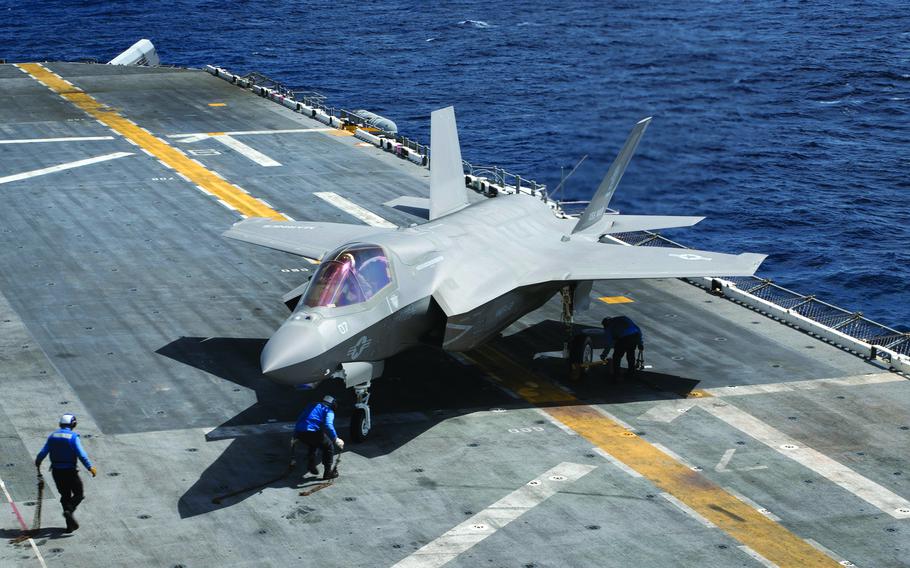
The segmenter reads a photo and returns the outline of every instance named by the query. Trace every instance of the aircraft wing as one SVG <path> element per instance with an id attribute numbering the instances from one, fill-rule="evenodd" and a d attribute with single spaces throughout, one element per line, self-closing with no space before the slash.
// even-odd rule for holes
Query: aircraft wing
<path id="1" fill-rule="evenodd" d="M 614 244 L 605 244 L 575 238 L 567 242 L 557 242 L 536 250 L 533 256 L 527 255 L 521 262 L 505 265 L 509 261 L 503 258 L 497 263 L 504 267 L 499 270 L 473 271 L 458 271 L 445 276 L 433 296 L 449 317 L 464 314 L 518 289 L 548 283 L 620 279 L 644 279 L 712 276 L 744 276 L 753 274 L 767 255 L 746 253 L 735 255 L 696 250 L 659 247 L 637 247 Z"/>
<path id="2" fill-rule="evenodd" d="M 614 244 L 595 243 L 576 240 L 561 244 L 566 246 L 554 247 L 547 256 L 548 260 L 540 263 L 524 277 L 521 285 L 550 281 L 568 281 L 694 277 L 711 276 L 746 276 L 753 275 L 767 255 L 747 253 L 735 255 L 706 251 L 660 247 L 637 247 Z"/>
<path id="3" fill-rule="evenodd" d="M 325 222 L 281 221 L 265 218 L 249 218 L 234 224 L 230 229 L 223 233 L 225 237 L 317 260 L 321 260 L 325 254 L 347 243 L 364 239 L 373 235 L 398 229 Z"/>

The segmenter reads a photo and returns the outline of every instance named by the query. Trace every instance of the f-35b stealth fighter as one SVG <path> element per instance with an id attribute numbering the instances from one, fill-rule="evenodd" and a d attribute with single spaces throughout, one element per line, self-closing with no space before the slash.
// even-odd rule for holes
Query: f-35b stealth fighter
<path id="1" fill-rule="evenodd" d="M 431 113 L 432 156 L 428 223 L 396 229 L 338 223 L 249 219 L 236 223 L 224 236 L 321 261 L 313 278 L 285 297 L 294 312 L 269 339 L 261 354 L 262 373 L 281 383 L 295 386 L 339 377 L 356 392 L 352 432 L 355 439 L 363 439 L 370 430 L 369 382 L 381 375 L 384 360 L 417 344 L 431 343 L 449 351 L 468 351 L 478 346 L 568 286 L 574 294 L 587 296 L 594 280 L 752 275 L 766 256 L 757 254 L 732 255 L 685 249 L 628 247 L 606 239 L 608 234 L 695 225 L 702 217 L 640 216 L 608 213 L 608 204 L 651 118 L 637 123 L 585 211 L 578 218 L 566 216 L 539 197 L 523 194 L 503 195 L 469 204 L 453 108 L 449 107 Z"/>

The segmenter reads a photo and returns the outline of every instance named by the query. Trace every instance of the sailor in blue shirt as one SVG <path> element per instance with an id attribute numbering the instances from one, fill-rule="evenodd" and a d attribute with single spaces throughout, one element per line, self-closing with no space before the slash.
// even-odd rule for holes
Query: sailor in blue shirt
<path id="1" fill-rule="evenodd" d="M 635 357 L 636 348 L 643 351 L 643 341 L 641 329 L 627 316 L 620 316 L 611 318 L 605 318 L 602 322 L 606 342 L 602 357 L 605 358 L 611 346 L 614 350 L 612 364 L 613 377 L 617 377 L 619 372 L 621 359 L 625 355 L 627 362 L 629 375 L 633 374 L 636 370 Z"/>
<path id="2" fill-rule="evenodd" d="M 77 470 L 77 458 L 87 468 L 94 478 L 97 474 L 97 470 L 92 464 L 82 446 L 79 434 L 73 431 L 77 425 L 76 417 L 71 414 L 64 414 L 59 421 L 59 428 L 49 436 L 44 446 L 37 456 L 35 462 L 40 474 L 41 462 L 50 454 L 52 474 L 60 497 L 66 523 L 66 528 L 65 532 L 70 533 L 79 528 L 74 512 L 84 497 L 83 486 Z"/>
<path id="3" fill-rule="evenodd" d="M 336 405 L 335 397 L 327 394 L 322 401 L 309 404 L 300 415 L 295 427 L 295 435 L 292 446 L 298 441 L 308 445 L 308 471 L 314 475 L 318 474 L 317 465 L 318 461 L 317 452 L 321 452 L 323 468 L 323 479 L 331 479 L 338 476 L 337 469 L 333 468 L 334 454 L 334 446 L 338 446 L 339 451 L 344 448 L 344 442 L 337 435 L 334 425 L 334 412 Z"/>

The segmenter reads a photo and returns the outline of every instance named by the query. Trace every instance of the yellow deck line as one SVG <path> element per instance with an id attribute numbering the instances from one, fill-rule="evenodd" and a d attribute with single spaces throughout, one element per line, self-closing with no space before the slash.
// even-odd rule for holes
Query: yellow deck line
<path id="1" fill-rule="evenodd" d="M 598 298 L 600 301 L 607 304 L 612 304 L 631 303 L 635 301 L 625 296 L 606 296 Z"/>
<path id="2" fill-rule="evenodd" d="M 119 114 L 116 110 L 105 105 L 40 64 L 34 63 L 16 65 L 53 91 L 114 131 L 146 150 L 166 165 L 180 173 L 242 214 L 249 217 L 264 217 L 280 220 L 288 220 L 286 216 L 216 175 L 199 163 L 189 158 L 178 150 Z"/>
<path id="3" fill-rule="evenodd" d="M 837 562 L 751 506 L 726 491 L 702 474 L 691 469 L 628 430 L 620 424 L 541 377 L 534 375 L 491 347 L 485 347 L 471 353 L 471 357 L 486 371 L 492 373 L 497 382 L 543 410 L 595 445 L 636 471 L 662 490 L 672 495 L 699 513 L 733 538 L 780 567 L 840 566 Z"/>

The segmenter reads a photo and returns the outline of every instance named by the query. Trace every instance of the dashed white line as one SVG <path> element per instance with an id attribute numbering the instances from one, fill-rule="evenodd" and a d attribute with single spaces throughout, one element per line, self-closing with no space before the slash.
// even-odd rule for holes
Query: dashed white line
<path id="1" fill-rule="evenodd" d="M 371 212 L 341 196 L 333 192 L 315 192 L 314 195 L 335 206 L 349 214 L 372 226 L 388 228 L 397 228 L 396 225 Z"/>
<path id="2" fill-rule="evenodd" d="M 627 465 L 610 454 L 606 451 L 599 447 L 594 447 L 591 451 L 599 455 L 608 461 L 613 465 L 632 477 L 637 478 L 643 478 L 642 474 Z"/>
<path id="3" fill-rule="evenodd" d="M 22 139 L 0 140 L 0 144 L 17 144 L 40 143 L 67 142 L 97 141 L 106 140 L 114 140 L 114 136 L 86 136 L 84 137 L 71 137 L 49 138 Z"/>
<path id="4" fill-rule="evenodd" d="M 46 563 L 33 538 L 28 538 L 27 540 L 42 568 L 47 568 Z M 0 477 L 0 486 L 11 507 L 16 510 L 15 503 L 7 489 L 5 482 Z M 22 528 L 26 531 L 26 527 L 23 524 Z M 23 522 L 20 516 L 19 518 L 20 522 Z"/>
<path id="5" fill-rule="evenodd" d="M 576 432 L 560 421 L 542 409 L 540 408 L 535 408 L 535 411 L 552 424 L 567 434 L 574 436 L 579 436 Z"/>
<path id="6" fill-rule="evenodd" d="M 259 151 L 226 134 L 224 135 L 215 135 L 212 138 L 229 148 L 239 153 L 245 157 L 258 164 L 265 167 L 277 167 L 283 165 Z"/>
<path id="7" fill-rule="evenodd" d="M 218 203 L 222 205 L 224 207 L 232 211 L 237 211 L 237 209 L 226 202 L 220 199 L 217 199 Z"/>
<path id="8" fill-rule="evenodd" d="M 787 382 L 737 386 L 703 389 L 714 397 L 726 397 L 806 390 L 814 390 L 825 387 L 834 386 L 857 386 L 907 381 L 906 379 L 896 373 L 876 373 L 870 374 Z"/>
<path id="9" fill-rule="evenodd" d="M 910 518 L 910 502 L 879 484 L 864 477 L 848 467 L 809 447 L 727 402 L 706 400 L 704 404 L 698 406 L 705 411 L 823 477 L 895 518 Z"/>
<path id="10" fill-rule="evenodd" d="M 684 503 L 671 494 L 665 492 L 661 492 L 660 495 L 675 507 L 704 526 L 710 528 L 717 528 L 716 525 L 689 506 Z"/>
<path id="11" fill-rule="evenodd" d="M 99 156 L 30 171 L 3 177 L 0 177 L 0 184 L 4 184 L 71 169 L 102 162 L 133 155 L 131 152 L 119 152 Z"/>
<path id="12" fill-rule="evenodd" d="M 657 442 L 650 442 L 652 446 L 653 446 L 662 452 L 666 454 L 675 460 L 689 468 L 696 471 L 700 471 L 702 469 L 697 467 L 690 462 L 686 460 L 676 453 L 665 446 Z"/>
<path id="13" fill-rule="evenodd" d="M 456 526 L 396 564 L 392 568 L 426 568 L 443 566 L 555 494 L 562 488 L 592 471 L 596 466 L 577 464 L 564 462 L 542 474 L 489 507 Z"/>
<path id="14" fill-rule="evenodd" d="M 750 505 L 760 513 L 772 520 L 776 522 L 781 522 L 781 518 L 751 499 L 729 487 L 723 487 L 724 490 L 733 495 L 742 501 Z"/>
<path id="15" fill-rule="evenodd" d="M 754 559 L 760 563 L 767 568 L 779 568 L 777 564 L 775 564 L 767 559 L 751 548 L 745 545 L 739 545 L 738 548 L 746 554 Z"/>
<path id="16" fill-rule="evenodd" d="M 183 140 L 186 142 L 195 142 L 210 137 L 220 135 L 234 136 L 251 135 L 264 135 L 277 134 L 296 133 L 325 132 L 338 130 L 334 128 L 306 128 L 304 129 L 289 129 L 267 130 L 239 131 L 234 131 L 219 133 L 192 133 L 172 134 L 167 136 L 171 138 L 186 138 L 192 140 Z"/>

